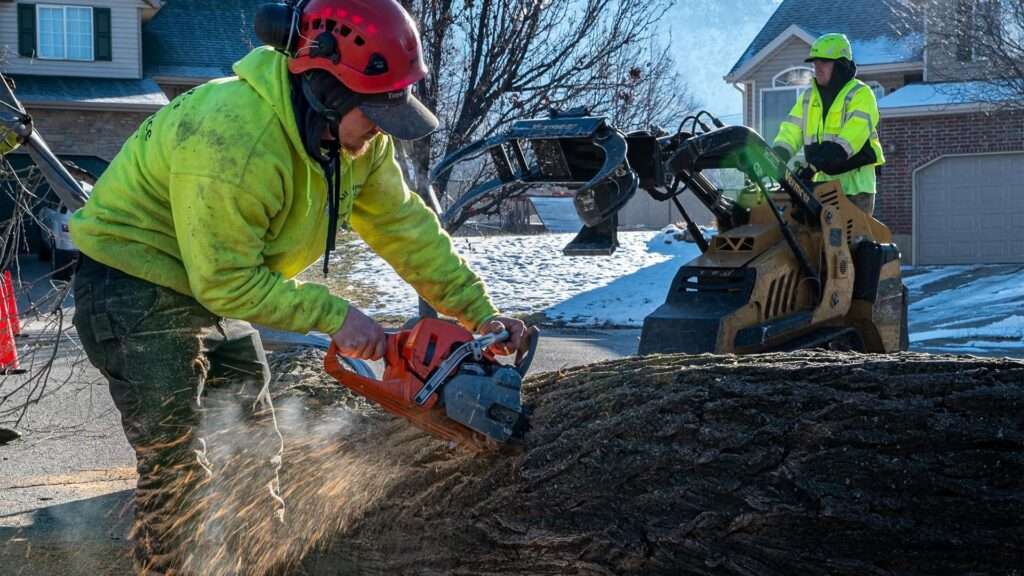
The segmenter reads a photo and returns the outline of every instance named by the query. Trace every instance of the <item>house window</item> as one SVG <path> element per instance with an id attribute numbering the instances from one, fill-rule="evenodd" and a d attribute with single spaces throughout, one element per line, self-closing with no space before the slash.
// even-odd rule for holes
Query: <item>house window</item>
<path id="1" fill-rule="evenodd" d="M 776 88 L 798 86 L 807 87 L 813 79 L 813 69 L 806 67 L 794 67 L 783 71 L 776 75 L 773 79 L 773 87 Z"/>
<path id="2" fill-rule="evenodd" d="M 92 7 L 37 5 L 38 57 L 44 59 L 74 60 L 89 61 L 94 59 L 93 13 Z"/>
<path id="3" fill-rule="evenodd" d="M 881 99 L 885 94 L 885 88 L 880 82 L 876 81 L 869 81 L 865 82 L 872 91 L 877 99 Z"/>
<path id="4" fill-rule="evenodd" d="M 793 106 L 801 95 L 810 87 L 813 80 L 813 69 L 806 67 L 794 67 L 782 71 L 774 77 L 772 87 L 760 90 L 761 108 L 760 117 L 761 121 L 760 132 L 767 142 L 772 143 L 778 133 L 781 122 L 787 118 Z"/>
<path id="5" fill-rule="evenodd" d="M 923 72 L 916 72 L 918 73 L 905 74 L 903 78 L 903 85 L 906 85 L 923 83 Z"/>

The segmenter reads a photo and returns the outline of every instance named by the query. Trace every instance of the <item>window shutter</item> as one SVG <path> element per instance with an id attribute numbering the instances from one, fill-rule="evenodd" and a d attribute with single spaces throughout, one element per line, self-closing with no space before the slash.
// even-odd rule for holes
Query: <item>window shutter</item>
<path id="1" fill-rule="evenodd" d="M 111 61 L 112 57 L 111 12 L 110 8 L 97 8 L 93 8 L 94 44 L 94 59 L 98 61 Z"/>
<path id="2" fill-rule="evenodd" d="M 35 4 L 18 4 L 18 52 L 20 56 L 29 57 L 34 57 L 36 50 L 36 31 Z"/>

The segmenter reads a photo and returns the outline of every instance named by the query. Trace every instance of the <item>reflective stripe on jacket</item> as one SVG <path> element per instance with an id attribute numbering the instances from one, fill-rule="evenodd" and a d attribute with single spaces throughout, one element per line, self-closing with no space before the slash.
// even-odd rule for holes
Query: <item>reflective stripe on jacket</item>
<path id="1" fill-rule="evenodd" d="M 792 108 L 787 119 L 782 122 L 774 144 L 784 148 L 794 155 L 805 145 L 816 143 L 835 142 L 851 157 L 860 151 L 864 145 L 871 145 L 878 162 L 834 176 L 819 171 L 815 176 L 815 181 L 822 182 L 838 179 L 847 195 L 876 192 L 876 182 L 875 167 L 886 163 L 877 134 L 879 114 L 875 95 L 868 85 L 857 79 L 851 79 L 837 95 L 823 123 L 822 118 L 822 101 L 817 85 L 804 92 Z"/>

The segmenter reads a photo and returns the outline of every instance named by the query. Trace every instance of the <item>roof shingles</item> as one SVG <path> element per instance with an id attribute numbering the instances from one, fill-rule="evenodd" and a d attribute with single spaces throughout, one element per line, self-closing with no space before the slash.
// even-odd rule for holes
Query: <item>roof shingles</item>
<path id="1" fill-rule="evenodd" d="M 118 107 L 157 108 L 167 104 L 168 100 L 161 88 L 151 78 L 135 79 L 82 78 L 59 76 L 10 75 L 16 84 L 18 97 L 24 104 L 49 103 L 75 103 L 86 105 Z"/>
<path id="2" fill-rule="evenodd" d="M 143 28 L 144 64 L 145 75 L 151 77 L 187 77 L 202 80 L 232 75 L 232 65 L 252 49 L 262 44 L 255 36 L 252 23 L 256 8 L 269 0 L 168 0 L 160 11 Z"/>
<path id="3" fill-rule="evenodd" d="M 730 71 L 729 76 L 735 74 L 752 58 L 792 25 L 798 26 L 813 36 L 834 32 L 845 33 L 850 39 L 854 48 L 854 59 L 860 64 L 880 64 L 917 61 L 921 59 L 924 42 L 923 32 L 924 18 L 917 4 L 906 0 L 784 0 Z"/>

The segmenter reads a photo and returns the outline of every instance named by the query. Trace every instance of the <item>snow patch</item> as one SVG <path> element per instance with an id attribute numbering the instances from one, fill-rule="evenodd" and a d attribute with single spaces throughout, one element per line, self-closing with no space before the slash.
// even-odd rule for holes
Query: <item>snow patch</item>
<path id="1" fill-rule="evenodd" d="M 911 334 L 910 339 L 912 343 L 943 339 L 985 338 L 992 339 L 998 339 L 999 347 L 1024 346 L 1024 316 L 1014 315 L 992 323 L 976 327 L 940 329 L 926 331 Z M 963 345 L 969 347 L 979 347 L 977 342 L 968 342 Z"/>
<path id="2" fill-rule="evenodd" d="M 647 244 L 648 253 L 665 255 L 669 258 L 654 265 L 641 268 L 629 275 L 618 278 L 607 285 L 578 294 L 546 310 L 546 316 L 573 326 L 604 325 L 638 327 L 643 325 L 643 320 L 663 303 L 672 281 L 680 267 L 701 254 L 696 244 L 682 240 L 684 231 L 676 226 L 668 226 L 650 238 Z"/>
<path id="3" fill-rule="evenodd" d="M 507 314 L 544 312 L 549 318 L 577 326 L 642 326 L 644 318 L 662 304 L 677 270 L 700 254 L 696 245 L 685 241 L 683 228 L 671 226 L 655 232 L 619 232 L 620 248 L 610 257 L 565 257 L 561 249 L 573 238 L 574 233 L 525 236 L 459 237 L 453 240 L 455 248 L 483 279 L 495 304 Z M 1024 354 L 1024 266 L 976 266 L 904 267 L 905 282 L 910 292 L 909 320 L 910 338 L 915 348 L 951 352 Z M 353 284 L 374 286 L 389 297 L 382 304 L 366 309 L 370 314 L 407 317 L 417 314 L 417 295 L 386 263 L 362 246 L 362 254 L 345 274 Z"/>
<path id="4" fill-rule="evenodd" d="M 992 82 L 982 81 L 931 83 L 909 84 L 880 99 L 877 104 L 880 110 L 919 107 L 940 107 L 961 104 L 985 102 L 1004 102 L 1020 98 L 1010 87 L 1002 87 Z"/>
<path id="5" fill-rule="evenodd" d="M 917 268 L 905 267 L 903 270 L 904 277 L 903 281 L 907 288 L 912 292 L 918 292 L 931 285 L 950 277 L 965 273 L 972 268 L 969 266 L 937 266 L 935 267 L 927 267 Z"/>
<path id="6" fill-rule="evenodd" d="M 455 249 L 483 279 L 494 302 L 504 313 L 532 313 L 542 311 L 572 299 L 578 295 L 608 286 L 637 272 L 670 261 L 676 262 L 661 273 L 669 278 L 662 287 L 637 284 L 631 291 L 652 293 L 646 298 L 663 301 L 673 270 L 699 252 L 694 244 L 671 239 L 667 244 L 662 232 L 631 232 L 619 232 L 620 248 L 611 256 L 566 257 L 562 253 L 563 247 L 571 241 L 576 233 L 548 234 L 529 236 L 457 237 L 453 241 Z M 417 313 L 417 294 L 394 270 L 359 241 L 356 248 L 365 253 L 344 274 L 356 284 L 361 282 L 372 285 L 388 296 L 386 301 L 364 310 L 373 315 L 411 317 Z M 610 321 L 602 311 L 595 310 L 588 318 L 592 324 L 605 324 Z M 630 325 L 640 325 L 641 316 Z M 644 275 L 645 282 L 657 280 Z"/>

